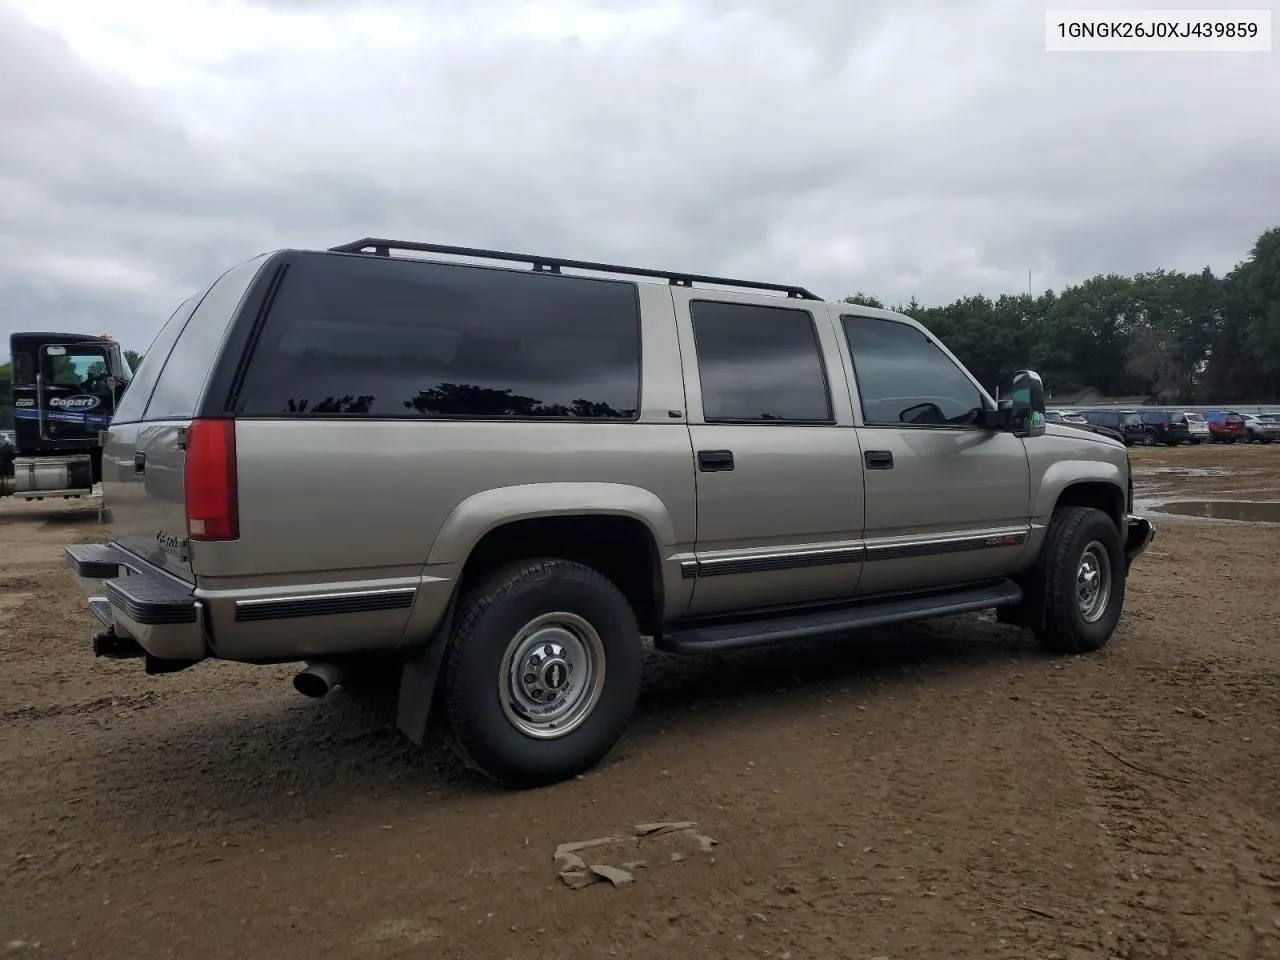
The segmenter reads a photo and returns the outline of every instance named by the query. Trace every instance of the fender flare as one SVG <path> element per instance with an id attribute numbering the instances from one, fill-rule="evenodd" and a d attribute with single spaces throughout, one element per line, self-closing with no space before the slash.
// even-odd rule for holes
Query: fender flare
<path id="1" fill-rule="evenodd" d="M 664 504 L 653 492 L 632 485 L 595 482 L 547 482 L 496 488 L 478 493 L 461 502 L 449 516 L 438 533 L 427 562 L 427 568 L 440 564 L 463 566 L 473 550 L 489 532 L 513 521 L 561 516 L 604 515 L 632 518 L 645 524 L 658 549 L 659 569 L 657 573 L 664 583 L 663 557 L 675 542 L 674 525 Z M 416 745 L 422 745 L 428 726 L 449 635 L 459 602 L 458 577 L 441 621 L 433 636 L 405 661 L 398 690 L 397 727 Z"/>
<path id="2" fill-rule="evenodd" d="M 427 567 L 445 564 L 463 564 L 486 534 L 508 523 L 528 519 L 597 514 L 631 518 L 644 523 L 658 548 L 659 558 L 676 543 L 674 524 L 664 503 L 653 492 L 634 485 L 591 481 L 552 481 L 493 488 L 473 495 L 462 501 L 451 513 L 439 530 L 427 561 Z"/>

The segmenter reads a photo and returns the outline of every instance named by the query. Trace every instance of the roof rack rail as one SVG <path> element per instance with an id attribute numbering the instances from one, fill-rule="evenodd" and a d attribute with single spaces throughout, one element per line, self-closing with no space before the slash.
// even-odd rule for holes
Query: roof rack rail
<path id="1" fill-rule="evenodd" d="M 819 297 L 801 286 L 770 283 L 658 270 L 651 270 L 618 265 L 436 244 L 365 237 L 359 240 L 329 248 L 329 252 L 350 253 L 371 253 L 378 256 L 390 256 L 392 250 L 426 252 L 530 264 L 535 272 L 561 273 L 561 268 L 602 272 L 623 275 L 666 279 L 671 286 L 691 287 L 695 283 L 784 292 L 790 298 L 819 301 Z"/>

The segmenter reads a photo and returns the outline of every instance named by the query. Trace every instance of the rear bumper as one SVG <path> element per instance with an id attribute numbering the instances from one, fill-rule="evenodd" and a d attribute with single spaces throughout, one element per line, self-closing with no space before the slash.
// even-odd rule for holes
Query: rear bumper
<path id="1" fill-rule="evenodd" d="M 119 636 L 131 638 L 148 654 L 160 660 L 195 662 L 205 658 L 208 653 L 205 635 L 203 603 L 193 595 L 193 586 L 165 573 L 132 553 L 112 544 L 79 544 L 66 547 L 65 557 L 80 587 L 89 597 L 89 609 L 97 619 Z"/>
<path id="2" fill-rule="evenodd" d="M 1134 559 L 1146 550 L 1155 537 L 1155 529 L 1153 524 L 1145 518 L 1137 515 L 1129 515 L 1127 522 L 1126 539 L 1124 549 L 1126 564 L 1131 564 Z"/>

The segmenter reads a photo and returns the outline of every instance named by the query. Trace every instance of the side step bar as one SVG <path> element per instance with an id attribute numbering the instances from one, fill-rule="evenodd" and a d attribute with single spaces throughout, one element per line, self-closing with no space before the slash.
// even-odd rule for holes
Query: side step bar
<path id="1" fill-rule="evenodd" d="M 892 624 L 1018 604 L 1024 599 L 1020 586 L 1009 580 L 1000 580 L 988 584 L 931 593 L 870 599 L 855 605 L 789 614 L 742 622 L 685 626 L 666 632 L 661 645 L 662 649 L 681 654 L 715 653 Z"/>

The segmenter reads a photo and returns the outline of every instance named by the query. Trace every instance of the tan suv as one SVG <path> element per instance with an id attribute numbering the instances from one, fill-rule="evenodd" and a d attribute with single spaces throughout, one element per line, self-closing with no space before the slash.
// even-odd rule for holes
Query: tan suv
<path id="1" fill-rule="evenodd" d="M 457 752 L 476 769 L 511 787 L 555 782 L 594 766 L 621 736 L 639 690 L 645 635 L 660 649 L 692 655 L 996 607 L 1000 621 L 1027 625 L 1055 652 L 1093 651 L 1105 645 L 1120 619 L 1128 565 L 1154 535 L 1150 522 L 1132 515 L 1132 480 L 1125 446 L 1101 435 L 1045 422 L 1043 389 L 1035 373 L 1018 372 L 998 403 L 923 326 L 897 313 L 824 300 L 795 287 L 415 243 L 363 240 L 327 251 L 277 251 L 236 266 L 178 308 L 150 347 L 105 436 L 104 502 L 112 523 L 109 543 L 68 547 L 67 556 L 105 630 L 94 639 L 99 655 L 144 657 L 148 674 L 182 669 L 209 657 L 251 663 L 307 661 L 296 688 L 320 696 L 381 657 L 402 660 L 399 727 L 421 743 L 433 703 Z"/>

